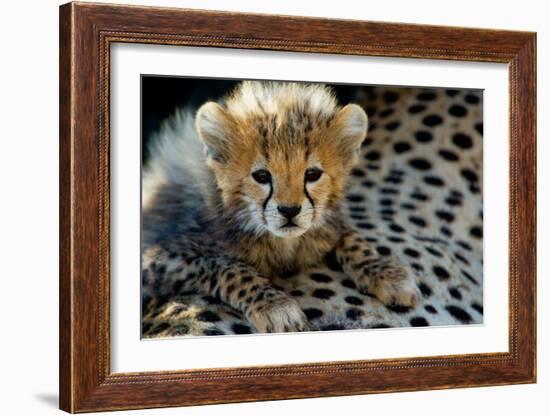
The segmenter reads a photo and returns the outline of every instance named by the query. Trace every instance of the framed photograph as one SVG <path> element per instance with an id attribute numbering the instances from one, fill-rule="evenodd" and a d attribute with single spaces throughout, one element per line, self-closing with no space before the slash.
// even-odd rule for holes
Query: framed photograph
<path id="1" fill-rule="evenodd" d="M 536 161 L 536 34 L 525 32 L 97 4 L 69 3 L 60 7 L 60 407 L 68 413 L 528 383 L 536 382 L 536 211 Z"/>

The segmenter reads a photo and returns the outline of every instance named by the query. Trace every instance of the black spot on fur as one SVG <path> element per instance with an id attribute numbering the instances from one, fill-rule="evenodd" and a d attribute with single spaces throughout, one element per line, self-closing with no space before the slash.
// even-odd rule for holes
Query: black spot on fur
<path id="1" fill-rule="evenodd" d="M 427 160 L 423 158 L 414 158 L 410 160 L 409 159 L 409 163 L 413 168 L 424 171 L 428 170 L 432 168 L 432 164 Z"/>
<path id="2" fill-rule="evenodd" d="M 321 310 L 314 308 L 308 308 L 303 310 L 304 313 L 308 319 L 308 320 L 312 320 L 320 317 L 324 314 L 323 313 Z"/>
<path id="3" fill-rule="evenodd" d="M 442 257 L 443 255 L 442 253 L 431 247 L 426 247 L 425 250 L 434 256 L 437 257 Z"/>
<path id="4" fill-rule="evenodd" d="M 477 132 L 481 135 L 483 135 L 483 123 L 477 123 L 476 125 L 475 123 L 475 128 Z"/>
<path id="5" fill-rule="evenodd" d="M 381 154 L 379 151 L 373 150 L 365 154 L 365 158 L 370 161 L 376 161 L 380 159 L 381 158 Z"/>
<path id="6" fill-rule="evenodd" d="M 448 205 L 453 206 L 458 206 L 462 205 L 462 203 L 461 199 L 452 197 L 449 197 L 445 199 L 445 201 Z"/>
<path id="7" fill-rule="evenodd" d="M 441 149 L 438 153 L 444 159 L 448 161 L 453 161 L 451 162 L 457 161 L 459 160 L 459 156 L 455 153 L 451 151 L 445 149 Z"/>
<path id="8" fill-rule="evenodd" d="M 221 321 L 220 317 L 215 313 L 209 310 L 204 310 L 197 315 L 197 319 L 198 321 L 209 322 L 217 322 Z"/>
<path id="9" fill-rule="evenodd" d="M 357 286 L 354 281 L 348 278 L 341 281 L 342 286 L 352 289 L 357 289 Z"/>
<path id="10" fill-rule="evenodd" d="M 321 299 L 327 299 L 331 297 L 335 294 L 335 292 L 329 289 L 315 289 L 312 294 L 315 297 Z"/>
<path id="11" fill-rule="evenodd" d="M 451 305 L 445 307 L 446 310 L 456 319 L 464 323 L 470 323 L 472 319 L 470 315 L 466 311 L 461 308 L 457 306 Z"/>
<path id="12" fill-rule="evenodd" d="M 417 105 L 412 105 L 408 110 L 409 113 L 414 114 L 419 113 L 425 110 L 426 108 L 426 106 L 421 104 L 415 104 Z"/>
<path id="13" fill-rule="evenodd" d="M 360 298 L 353 296 L 347 296 L 346 298 L 345 296 L 345 301 L 350 304 L 355 305 L 362 305 L 365 303 Z"/>
<path id="14" fill-rule="evenodd" d="M 148 334 L 146 333 L 150 330 L 151 326 L 151 323 L 142 323 L 142 334 Z"/>
<path id="15" fill-rule="evenodd" d="M 479 103 L 480 100 L 478 96 L 471 94 L 467 94 L 464 98 L 465 102 L 471 104 L 475 104 Z"/>
<path id="16" fill-rule="evenodd" d="M 302 297 L 304 294 L 304 292 L 298 289 L 295 289 L 290 291 L 290 295 L 294 296 L 295 297 Z"/>
<path id="17" fill-rule="evenodd" d="M 406 232 L 405 231 L 405 229 L 401 226 L 396 223 L 392 223 L 390 226 L 390 229 L 395 232 L 400 233 Z"/>
<path id="18" fill-rule="evenodd" d="M 450 97 L 456 96 L 459 92 L 458 90 L 454 89 L 449 89 L 445 91 L 446 95 Z"/>
<path id="19" fill-rule="evenodd" d="M 418 287 L 420 291 L 424 297 L 428 297 L 432 295 L 432 291 L 430 287 L 426 284 L 422 282 L 418 284 Z"/>
<path id="20" fill-rule="evenodd" d="M 425 305 L 424 308 L 428 313 L 433 314 L 437 314 L 437 310 L 431 305 Z"/>
<path id="21" fill-rule="evenodd" d="M 364 201 L 364 197 L 362 195 L 358 194 L 348 194 L 347 197 L 348 201 L 353 202 L 362 202 Z"/>
<path id="22" fill-rule="evenodd" d="M 392 114 L 394 113 L 394 109 L 391 108 L 387 108 L 379 113 L 379 117 L 382 118 L 386 118 Z"/>
<path id="23" fill-rule="evenodd" d="M 422 92 L 417 95 L 417 99 L 421 101 L 431 101 L 435 99 L 436 98 L 436 94 L 433 92 Z"/>
<path id="24" fill-rule="evenodd" d="M 409 219 L 410 222 L 420 227 L 424 227 L 426 226 L 426 222 L 423 218 L 415 216 L 410 216 Z"/>
<path id="25" fill-rule="evenodd" d="M 458 147 L 462 149 L 467 149 L 471 148 L 473 144 L 472 140 L 470 136 L 462 133 L 457 133 L 453 135 L 452 140 L 454 144 Z"/>
<path id="26" fill-rule="evenodd" d="M 467 265 L 469 265 L 469 261 L 463 256 L 459 253 L 454 253 L 455 258 Z"/>
<path id="27" fill-rule="evenodd" d="M 221 304 L 221 302 L 219 299 L 209 295 L 206 295 L 201 298 L 209 304 Z M 187 306 L 181 304 L 177 307 L 180 308 L 180 311 L 183 311 L 187 309 Z"/>
<path id="28" fill-rule="evenodd" d="M 390 104 L 395 103 L 399 98 L 399 94 L 395 92 L 391 91 L 386 91 L 385 93 L 384 91 L 383 98 L 385 103 Z"/>
<path id="29" fill-rule="evenodd" d="M 377 324 L 370 327 L 368 328 L 375 329 L 380 329 L 387 328 L 391 328 L 391 326 L 381 323 L 383 324 Z"/>
<path id="30" fill-rule="evenodd" d="M 439 125 L 442 124 L 443 120 L 441 116 L 435 114 L 431 114 L 423 118 L 423 124 L 429 127 L 434 127 Z"/>
<path id="31" fill-rule="evenodd" d="M 332 281 L 332 278 L 324 274 L 318 273 L 312 273 L 310 276 L 311 279 L 317 282 L 323 283 L 327 283 Z"/>
<path id="32" fill-rule="evenodd" d="M 379 189 L 379 192 L 383 194 L 390 194 L 395 195 L 399 194 L 399 190 L 395 188 L 385 187 Z"/>
<path id="33" fill-rule="evenodd" d="M 411 307 L 404 306 L 400 305 L 387 305 L 386 308 L 391 311 L 399 314 L 403 314 L 409 312 L 411 309 Z"/>
<path id="34" fill-rule="evenodd" d="M 357 223 L 357 227 L 362 229 L 366 229 L 370 230 L 375 228 L 376 226 L 373 224 L 366 222 L 360 222 L 362 223 Z"/>
<path id="35" fill-rule="evenodd" d="M 156 308 L 159 309 L 165 305 L 170 300 L 169 296 L 163 295 L 164 296 L 160 296 L 156 297 L 157 302 L 156 303 Z"/>
<path id="36" fill-rule="evenodd" d="M 461 171 L 461 175 L 467 180 L 472 183 L 478 181 L 478 175 L 473 171 L 469 169 L 462 169 Z"/>
<path id="37" fill-rule="evenodd" d="M 461 274 L 462 272 L 463 276 L 467 278 L 468 280 L 476 285 L 480 285 L 479 284 L 467 271 L 461 269 Z"/>
<path id="38" fill-rule="evenodd" d="M 429 196 L 426 195 L 420 192 L 414 192 L 409 196 L 413 199 L 420 201 L 425 201 L 429 200 Z"/>
<path id="39" fill-rule="evenodd" d="M 447 222 L 450 223 L 454 221 L 454 214 L 450 212 L 442 210 L 437 210 L 435 213 L 438 218 Z"/>
<path id="40" fill-rule="evenodd" d="M 154 262 L 152 265 L 152 270 L 159 276 L 161 276 L 165 274 L 166 270 L 166 266 L 164 265 L 157 266 L 156 262 L 155 264 Z"/>
<path id="41" fill-rule="evenodd" d="M 386 124 L 384 128 L 389 131 L 393 131 L 397 129 L 400 125 L 400 122 L 396 121 L 394 121 L 387 124 Z"/>
<path id="42" fill-rule="evenodd" d="M 483 233 L 482 228 L 478 226 L 475 226 L 470 228 L 470 235 L 476 238 L 482 239 L 481 238 L 483 237 Z"/>
<path id="43" fill-rule="evenodd" d="M 405 240 L 401 238 L 392 236 L 387 238 L 389 239 L 388 240 L 394 243 L 400 243 L 405 242 Z"/>
<path id="44" fill-rule="evenodd" d="M 440 266 L 437 266 L 437 265 L 433 267 L 433 271 L 436 276 L 441 280 L 448 280 L 450 277 L 450 275 L 446 269 Z"/>
<path id="45" fill-rule="evenodd" d="M 364 147 L 366 147 L 370 145 L 373 141 L 371 138 L 367 138 L 362 142 L 361 146 Z"/>
<path id="46" fill-rule="evenodd" d="M 183 280 L 177 280 L 173 283 L 172 288 L 172 292 L 175 293 L 179 293 L 183 287 L 186 281 L 182 279 Z"/>
<path id="47" fill-rule="evenodd" d="M 394 145 L 394 151 L 398 154 L 400 154 L 411 150 L 412 147 L 411 146 L 409 143 L 402 141 L 398 142 L 397 141 Z"/>
<path id="48" fill-rule="evenodd" d="M 364 171 L 357 168 L 353 168 L 355 169 L 352 169 L 351 174 L 356 177 L 365 177 L 366 175 L 366 173 Z"/>
<path id="49" fill-rule="evenodd" d="M 235 334 L 250 334 L 251 332 L 251 328 L 245 325 L 237 323 L 236 323 L 232 325 L 231 328 Z"/>
<path id="50" fill-rule="evenodd" d="M 405 248 L 403 252 L 408 256 L 414 258 L 418 258 L 420 255 L 420 253 L 414 249 L 410 248 Z"/>
<path id="51" fill-rule="evenodd" d="M 419 317 L 415 317 L 411 318 L 410 322 L 411 326 L 416 327 L 420 327 L 429 326 L 429 324 L 425 318 L 423 317 L 417 316 Z"/>
<path id="52" fill-rule="evenodd" d="M 464 117 L 467 113 L 467 111 L 465 107 L 461 105 L 455 104 L 457 105 L 452 105 L 449 109 L 449 113 L 454 116 L 457 117 Z"/>
<path id="53" fill-rule="evenodd" d="M 454 287 L 452 287 L 448 290 L 450 295 L 454 298 L 460 300 L 462 299 L 462 295 L 458 289 Z"/>
<path id="54" fill-rule="evenodd" d="M 415 138 L 418 142 L 423 143 L 427 143 L 432 141 L 433 139 L 433 135 L 429 132 L 424 130 L 420 130 L 415 133 Z"/>
<path id="55" fill-rule="evenodd" d="M 390 248 L 383 246 L 380 246 L 376 247 L 376 249 L 379 254 L 383 256 L 386 256 L 391 255 L 391 251 Z"/>
<path id="56" fill-rule="evenodd" d="M 467 243 L 463 241 L 459 241 L 455 242 L 460 246 L 466 250 L 471 251 L 472 251 L 472 246 Z"/>
<path id="57" fill-rule="evenodd" d="M 433 186 L 440 187 L 444 186 L 445 183 L 444 182 L 441 178 L 434 176 L 427 176 L 425 177 L 424 178 L 424 182 L 428 184 Z"/>
<path id="58" fill-rule="evenodd" d="M 403 182 L 402 178 L 400 177 L 393 176 L 389 176 L 385 178 L 384 177 L 384 182 L 388 183 L 399 184 Z"/>
<path id="59" fill-rule="evenodd" d="M 473 309 L 477 311 L 479 314 L 483 315 L 483 312 L 484 310 L 482 305 L 475 303 L 474 303 L 471 305 Z"/>

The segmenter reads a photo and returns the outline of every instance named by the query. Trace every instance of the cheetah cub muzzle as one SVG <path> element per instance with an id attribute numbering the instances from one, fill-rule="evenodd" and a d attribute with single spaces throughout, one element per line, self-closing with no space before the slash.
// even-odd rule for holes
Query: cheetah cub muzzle
<path id="1" fill-rule="evenodd" d="M 373 294 L 384 304 L 414 306 L 420 296 L 412 272 L 391 258 L 382 256 L 344 222 L 341 212 L 347 177 L 357 161 L 361 144 L 367 133 L 367 116 L 362 108 L 354 104 L 339 107 L 331 89 L 321 85 L 269 82 L 242 82 L 232 93 L 219 102 L 207 102 L 195 113 L 186 109 L 179 111 L 165 123 L 155 140 L 143 177 L 143 251 L 142 262 L 144 295 L 174 295 L 192 290 L 215 296 L 241 312 L 259 332 L 301 331 L 308 329 L 308 319 L 292 297 L 272 284 L 271 277 L 305 269 L 319 263 L 328 252 L 333 252 L 343 269 L 356 283 L 359 290 Z"/>

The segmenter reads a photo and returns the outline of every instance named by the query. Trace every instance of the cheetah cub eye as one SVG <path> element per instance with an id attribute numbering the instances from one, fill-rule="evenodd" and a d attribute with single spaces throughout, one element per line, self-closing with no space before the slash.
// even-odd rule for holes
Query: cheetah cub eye
<path id="1" fill-rule="evenodd" d="M 265 184 L 270 182 L 271 180 L 271 176 L 270 172 L 264 169 L 260 169 L 253 172 L 252 175 L 255 181 L 261 184 Z"/>
<path id="2" fill-rule="evenodd" d="M 305 171 L 305 181 L 308 182 L 314 182 L 319 180 L 323 173 L 323 171 L 317 168 L 310 168 Z"/>

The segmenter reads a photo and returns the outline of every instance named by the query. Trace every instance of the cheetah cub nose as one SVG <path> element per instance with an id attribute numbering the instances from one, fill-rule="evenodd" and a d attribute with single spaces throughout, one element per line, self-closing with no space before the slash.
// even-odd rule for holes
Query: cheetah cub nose
<path id="1" fill-rule="evenodd" d="M 278 206 L 277 209 L 282 215 L 288 219 L 292 219 L 293 218 L 299 214 L 301 210 L 301 206 Z"/>

